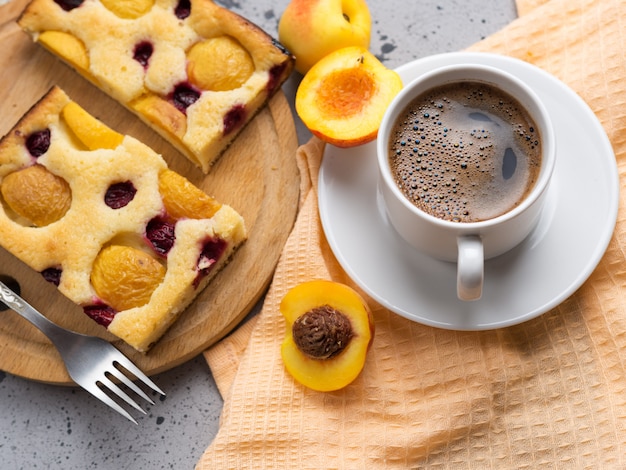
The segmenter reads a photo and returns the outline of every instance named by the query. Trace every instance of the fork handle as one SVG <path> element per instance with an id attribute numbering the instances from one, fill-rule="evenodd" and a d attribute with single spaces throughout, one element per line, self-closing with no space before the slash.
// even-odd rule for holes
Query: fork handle
<path id="1" fill-rule="evenodd" d="M 44 334 L 56 345 L 57 341 L 65 336 L 66 330 L 50 321 L 46 317 L 33 307 L 21 297 L 13 291 L 4 283 L 0 280 L 0 300 L 10 308 L 19 314 L 39 329 Z"/>

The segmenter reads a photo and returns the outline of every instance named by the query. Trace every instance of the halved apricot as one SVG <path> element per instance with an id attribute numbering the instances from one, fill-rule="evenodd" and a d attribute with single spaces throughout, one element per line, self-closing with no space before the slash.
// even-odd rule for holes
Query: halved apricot
<path id="1" fill-rule="evenodd" d="M 370 309 L 362 297 L 350 287 L 336 282 L 321 280 L 315 280 L 300 284 L 291 289 L 281 301 L 280 310 L 287 323 L 285 336 L 281 349 L 281 353 L 285 367 L 295 380 L 315 391 L 332 391 L 341 389 L 354 381 L 363 369 L 367 353 L 374 336 L 374 323 Z"/>
<path id="2" fill-rule="evenodd" d="M 71 190 L 66 180 L 52 173 L 44 166 L 35 164 L 7 175 L 2 181 L 0 189 L 4 201 L 16 214 L 27 219 L 36 226 L 40 227 L 48 225 L 62 218 L 70 208 L 72 199 Z"/>
<path id="3" fill-rule="evenodd" d="M 77 138 L 90 150 L 95 150 L 100 148 L 113 149 L 117 148 L 122 142 L 125 137 L 121 134 L 116 132 L 91 115 L 76 103 L 72 101 L 63 108 L 61 114 L 67 125 Z"/>
<path id="4" fill-rule="evenodd" d="M 181 175 L 171 170 L 164 170 L 159 175 L 159 190 L 166 210 L 169 216 L 175 219 L 185 218 L 196 219 L 210 219 L 220 209 L 221 204 L 194 185 Z"/>
<path id="5" fill-rule="evenodd" d="M 391 101 L 403 86 L 400 76 L 394 71 L 387 68 L 373 55 L 366 49 L 359 47 L 348 47 L 333 52 L 315 64 L 304 77 L 297 90 L 295 104 L 297 113 L 312 133 L 324 141 L 340 147 L 350 147 L 363 144 L 375 139 L 384 114 Z"/>
<path id="6" fill-rule="evenodd" d="M 137 248 L 121 245 L 109 245 L 100 251 L 94 262 L 91 275 L 91 282 L 98 296 L 117 311 L 121 311 L 142 306 L 149 302 L 153 292 L 164 279 L 166 272 L 166 268 L 154 258 L 145 252 Z"/>
<path id="7" fill-rule="evenodd" d="M 188 62 L 187 69 L 190 82 L 204 90 L 219 91 L 228 91 L 242 86 L 250 77 L 254 71 L 254 63 L 248 51 L 235 39 L 229 36 L 222 36 L 204 40 L 195 44 L 189 51 L 187 55 Z"/>

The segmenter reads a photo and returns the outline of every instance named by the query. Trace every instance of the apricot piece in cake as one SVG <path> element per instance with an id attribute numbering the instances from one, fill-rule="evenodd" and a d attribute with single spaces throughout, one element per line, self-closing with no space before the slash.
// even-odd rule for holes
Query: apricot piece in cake
<path id="1" fill-rule="evenodd" d="M 194 185 L 181 175 L 171 170 L 164 170 L 159 175 L 159 189 L 167 214 L 174 219 L 187 218 L 194 219 L 211 218 L 220 209 L 221 204 Z"/>
<path id="2" fill-rule="evenodd" d="M 317 280 L 297 285 L 289 291 L 281 301 L 280 310 L 286 321 L 286 333 L 281 349 L 281 353 L 285 367 L 295 380 L 315 391 L 332 391 L 340 389 L 351 383 L 360 373 L 364 366 L 367 353 L 374 336 L 374 326 L 372 314 L 364 299 L 349 286 L 331 281 Z"/>
<path id="3" fill-rule="evenodd" d="M 38 40 L 43 46 L 57 54 L 77 69 L 84 73 L 88 72 L 89 66 L 89 59 L 86 48 L 82 41 L 77 38 L 73 35 L 65 32 L 51 30 L 42 32 L 39 36 Z"/>
<path id="4" fill-rule="evenodd" d="M 168 134 L 176 141 L 180 142 L 186 131 L 186 117 L 178 108 L 168 101 L 154 94 L 146 94 L 129 103 L 129 107 L 144 117 L 148 122 L 159 125 L 162 129 L 169 129 Z"/>
<path id="5" fill-rule="evenodd" d="M 109 10 L 119 17 L 125 19 L 136 19 L 146 14 L 154 5 L 154 0 L 101 0 L 101 3 Z"/>
<path id="6" fill-rule="evenodd" d="M 72 198 L 70 187 L 64 179 L 52 173 L 42 165 L 35 164 L 7 175 L 2 181 L 0 189 L 4 201 L 15 213 L 29 221 L 36 226 L 40 227 L 48 225 L 61 219 L 70 208 Z"/>
<path id="7" fill-rule="evenodd" d="M 147 253 L 137 248 L 120 245 L 109 245 L 100 251 L 94 262 L 91 274 L 91 282 L 98 296 L 107 304 L 116 310 L 121 311 L 142 306 L 148 303 L 152 294 L 165 277 L 166 269 L 161 263 Z"/>
<path id="8" fill-rule="evenodd" d="M 227 36 L 222 36 L 204 40 L 195 44 L 187 53 L 187 71 L 189 79 L 193 84 L 204 90 L 217 91 L 229 91 L 240 87 L 247 81 L 254 71 L 254 63 L 248 51 L 234 38 Z"/>
<path id="9" fill-rule="evenodd" d="M 90 150 L 95 150 L 100 148 L 115 149 L 122 143 L 124 136 L 114 131 L 103 123 L 91 115 L 76 103 L 71 100 L 63 109 L 61 114 L 66 123 L 75 136 Z"/>
<path id="10" fill-rule="evenodd" d="M 375 140 L 384 114 L 391 101 L 402 88 L 401 78 L 395 71 L 388 69 L 373 55 L 362 47 L 347 47 L 331 53 L 315 64 L 304 77 L 297 90 L 295 103 L 297 113 L 312 133 L 324 141 L 340 147 L 351 147 Z"/>

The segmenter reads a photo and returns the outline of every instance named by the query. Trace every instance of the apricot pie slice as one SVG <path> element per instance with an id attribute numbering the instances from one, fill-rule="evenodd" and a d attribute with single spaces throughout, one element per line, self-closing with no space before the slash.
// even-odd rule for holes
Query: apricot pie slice
<path id="1" fill-rule="evenodd" d="M 88 316 L 139 351 L 145 352 L 160 338 L 184 309 L 228 261 L 247 236 L 243 219 L 234 209 L 215 200 L 177 173 L 169 169 L 160 155 L 132 137 L 117 133 L 89 114 L 73 101 L 58 87 L 53 87 L 0 142 L 0 245 L 56 285 L 63 294 L 81 307 Z"/>
<path id="2" fill-rule="evenodd" d="M 277 42 L 256 26 L 231 11 L 216 5 L 211 0 L 33 0 L 18 19 L 18 24 L 40 44 L 59 57 L 98 87 L 132 111 L 204 171 L 208 172 L 212 164 L 245 125 L 280 87 L 292 71 L 295 59 Z"/>

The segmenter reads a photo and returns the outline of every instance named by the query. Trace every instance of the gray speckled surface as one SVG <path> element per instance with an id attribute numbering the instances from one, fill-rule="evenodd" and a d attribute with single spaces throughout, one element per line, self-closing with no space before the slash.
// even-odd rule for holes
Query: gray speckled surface
<path id="1" fill-rule="evenodd" d="M 192 469 L 217 432 L 222 402 L 209 368 L 200 356 L 172 370 L 158 375 L 153 379 L 167 392 L 167 396 L 148 408 L 146 416 L 138 416 L 139 426 L 133 425 L 79 388 L 53 386 L 25 380 L 0 371 L 0 469 Z M 396 1 L 368 0 L 373 22 L 370 49 L 389 67 L 395 67 L 412 60 L 432 54 L 461 50 L 500 29 L 516 17 L 515 0 L 446 0 Z M 224 0 L 216 2 L 255 22 L 273 36 L 277 36 L 278 20 L 289 0 Z M 292 103 L 300 76 L 294 75 L 283 88 Z M 296 118 L 299 139 L 303 143 L 309 135 Z M 13 312 L 0 312 L 5 316 Z"/>

